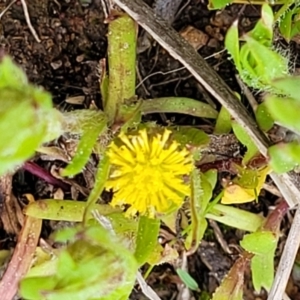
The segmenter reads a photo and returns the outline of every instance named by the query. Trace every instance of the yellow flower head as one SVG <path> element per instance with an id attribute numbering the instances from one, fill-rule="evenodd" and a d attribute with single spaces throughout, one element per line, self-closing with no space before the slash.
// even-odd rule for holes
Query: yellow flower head
<path id="1" fill-rule="evenodd" d="M 180 207 L 183 201 L 184 197 L 190 195 L 190 186 L 184 182 L 184 175 L 189 175 L 192 169 L 192 158 L 187 149 L 181 149 L 178 142 L 170 140 L 171 130 L 166 130 L 161 134 L 157 133 L 148 135 L 146 130 L 142 129 L 135 135 L 128 136 L 121 132 L 119 137 L 121 144 L 118 145 L 113 142 L 110 146 L 107 153 L 109 157 L 112 167 L 112 171 L 109 179 L 106 185 L 107 188 L 112 188 L 114 192 L 114 196 L 111 203 L 113 206 L 120 205 L 129 204 L 130 208 L 127 211 L 127 215 L 133 215 L 137 213 L 146 214 L 153 217 L 156 213 L 165 213 L 174 208 Z"/>

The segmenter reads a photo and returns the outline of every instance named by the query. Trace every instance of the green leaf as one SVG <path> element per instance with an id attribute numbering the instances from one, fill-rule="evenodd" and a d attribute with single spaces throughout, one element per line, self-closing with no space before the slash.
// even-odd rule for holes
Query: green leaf
<path id="1" fill-rule="evenodd" d="M 272 146 L 268 149 L 268 153 L 270 157 L 270 161 L 269 163 L 272 169 L 277 173 L 284 173 L 292 170 L 300 164 L 300 157 L 299 153 L 300 149 L 300 145 L 298 143 L 294 142 L 293 143 L 285 144 L 282 143 Z"/>
<path id="2" fill-rule="evenodd" d="M 227 110 L 223 105 L 218 115 L 214 130 L 214 134 L 226 134 L 230 133 L 232 127 L 231 122 L 231 116 Z"/>
<path id="3" fill-rule="evenodd" d="M 137 261 L 139 266 L 141 266 L 145 264 L 152 253 L 156 247 L 157 243 L 160 225 L 160 221 L 157 219 L 151 219 L 144 216 L 140 216 L 139 221 L 138 230 L 136 240 L 136 247 L 134 255 Z"/>
<path id="4" fill-rule="evenodd" d="M 205 223 L 203 223 L 204 218 L 203 213 L 203 209 L 205 205 L 201 206 L 201 202 L 203 194 L 202 184 L 199 170 L 195 168 L 191 173 L 191 192 L 190 201 L 191 223 L 191 229 L 188 233 L 188 236 L 185 242 L 186 247 L 188 251 L 192 249 L 196 250 L 200 241 L 203 237 L 204 231 L 206 228 Z"/>
<path id="5" fill-rule="evenodd" d="M 209 136 L 202 130 L 196 129 L 198 128 L 188 127 L 181 127 L 179 126 L 174 129 L 172 127 L 172 134 L 175 140 L 179 142 L 184 146 L 189 145 L 194 147 L 198 147 L 205 146 L 209 143 Z"/>
<path id="6" fill-rule="evenodd" d="M 22 280 L 20 285 L 20 289 L 19 291 L 20 293 L 25 299 L 30 300 L 39 300 L 43 299 L 41 297 L 40 290 L 50 290 L 54 289 L 56 285 L 56 281 L 54 277 L 29 277 Z"/>
<path id="7" fill-rule="evenodd" d="M 261 88 L 265 88 L 270 86 L 272 80 L 276 78 L 282 77 L 288 74 L 288 60 L 270 48 L 262 44 L 256 40 L 247 35 L 246 34 L 245 39 L 250 52 L 248 57 L 242 57 L 241 63 L 245 72 L 254 73 L 253 84 L 250 86 L 256 87 L 255 81 L 258 79 L 257 87 Z"/>
<path id="8" fill-rule="evenodd" d="M 298 133 L 300 133 L 300 126 L 299 117 L 298 113 L 300 109 L 300 101 L 290 98 L 280 98 L 276 96 L 269 96 L 266 100 L 266 105 L 272 117 L 282 125 Z"/>
<path id="9" fill-rule="evenodd" d="M 228 30 L 225 39 L 225 46 L 228 52 L 229 52 L 233 59 L 237 69 L 238 69 L 239 73 L 243 72 L 242 71 L 242 69 L 240 61 L 241 60 L 240 55 L 239 37 L 238 30 L 238 23 L 236 20 Z"/>
<path id="10" fill-rule="evenodd" d="M 233 2 L 233 0 L 209 0 L 209 3 L 208 8 L 211 10 L 217 9 L 221 9 L 225 7 L 227 5 Z"/>
<path id="11" fill-rule="evenodd" d="M 117 237 L 111 234 L 103 228 L 98 225 L 82 229 L 83 228 L 68 230 L 68 236 L 70 240 L 67 244 L 66 248 L 62 249 L 58 255 L 57 268 L 55 273 L 51 276 L 40 277 L 39 281 L 34 277 L 29 277 L 22 280 L 20 290 L 21 296 L 27 299 L 44 299 L 51 300 L 72 299 L 77 300 L 90 299 L 101 299 L 105 300 L 122 299 L 127 299 L 134 285 L 136 273 L 138 268 L 135 259 L 128 249 L 126 249 Z M 38 285 L 31 284 L 35 280 L 41 284 Z"/>
<path id="12" fill-rule="evenodd" d="M 109 159 L 106 154 L 104 155 L 99 163 L 97 170 L 97 173 L 96 173 L 94 186 L 87 200 L 86 207 L 83 220 L 85 221 L 87 220 L 86 216 L 88 216 L 101 195 L 104 189 L 106 181 L 108 177 L 110 168 Z"/>
<path id="13" fill-rule="evenodd" d="M 86 202 L 69 200 L 65 200 L 43 199 L 45 200 L 40 200 L 30 203 L 26 208 L 24 213 L 28 216 L 32 216 L 41 219 L 60 221 L 81 222 L 83 218 L 84 213 L 86 206 Z M 91 210 L 98 210 L 100 214 L 106 216 L 113 213 L 120 212 L 120 209 L 114 208 L 107 204 L 96 204 L 91 207 Z M 90 214 L 87 218 L 93 218 Z"/>
<path id="14" fill-rule="evenodd" d="M 9 56 L 5 56 L 1 61 L 0 68 L 0 89 L 6 88 L 8 87 L 12 89 L 19 90 L 23 89 L 25 87 L 29 86 L 28 81 L 26 75 L 22 70 L 22 69 L 15 64 Z"/>
<path id="15" fill-rule="evenodd" d="M 232 126 L 234 133 L 237 138 L 243 145 L 247 147 L 247 151 L 243 159 L 243 163 L 246 164 L 259 152 L 258 148 L 249 136 L 243 127 L 235 121 L 232 121 Z"/>
<path id="16" fill-rule="evenodd" d="M 271 252 L 275 249 L 276 249 L 277 243 L 277 237 L 270 231 L 264 231 L 260 232 L 255 232 L 244 236 L 243 240 L 239 244 L 246 250 L 254 254 L 263 255 L 267 254 Z"/>
<path id="17" fill-rule="evenodd" d="M 72 112 L 74 118 L 79 118 L 75 122 L 82 123 L 78 125 L 82 131 L 82 136 L 80 140 L 74 157 L 67 167 L 62 173 L 63 176 L 73 176 L 81 172 L 88 160 L 98 137 L 106 129 L 107 121 L 105 116 L 102 111 L 86 110 L 79 110 L 81 111 Z"/>
<path id="18" fill-rule="evenodd" d="M 0 175 L 13 170 L 19 165 L 32 156 L 37 148 L 44 142 L 48 142 L 55 138 L 59 137 L 62 132 L 61 127 L 61 115 L 57 110 L 53 109 L 50 95 L 39 88 L 28 84 L 25 74 L 6 56 L 0 64 L 0 124 L 1 138 L 3 142 L 0 145 Z"/>
<path id="19" fill-rule="evenodd" d="M 285 76 L 287 77 L 280 78 L 273 81 L 272 84 L 278 91 L 279 89 L 281 93 L 287 96 L 295 99 L 300 100 L 300 86 L 299 84 L 300 80 L 300 76 Z M 282 102 L 283 101 L 284 103 L 285 99 L 284 98 L 280 98 Z"/>
<path id="20" fill-rule="evenodd" d="M 127 99 L 130 99 L 135 96 L 136 74 L 135 67 L 136 69 L 136 24 L 127 14 L 117 13 L 111 21 L 110 20 L 108 31 L 108 59 L 109 71 L 108 96 L 105 102 L 104 110 L 108 117 L 109 124 L 113 123 L 120 105 Z"/>
<path id="21" fill-rule="evenodd" d="M 251 232 L 255 232 L 261 227 L 264 220 L 262 216 L 240 209 L 231 206 L 219 204 L 216 204 L 208 211 L 205 217 L 216 221 L 226 225 L 232 227 Z"/>
<path id="22" fill-rule="evenodd" d="M 251 259 L 251 263 L 252 279 L 255 291 L 260 292 L 261 288 L 265 288 L 268 292 L 269 291 L 272 285 L 274 278 L 274 263 L 275 249 L 264 255 L 256 255 Z"/>
<path id="23" fill-rule="evenodd" d="M 279 28 L 280 32 L 285 39 L 289 42 L 291 38 L 292 19 L 293 16 L 293 10 L 288 10 L 281 19 L 279 23 Z"/>
<path id="24" fill-rule="evenodd" d="M 235 167 L 238 171 L 238 175 L 237 177 L 233 179 L 233 182 L 237 184 L 243 188 L 248 189 L 256 189 L 258 185 L 258 180 L 259 172 L 258 170 L 241 167 L 237 165 Z"/>
<path id="25" fill-rule="evenodd" d="M 190 289 L 195 291 L 199 291 L 199 288 L 197 282 L 193 279 L 189 273 L 182 269 L 176 269 L 176 271 L 178 275 L 185 285 Z"/>
<path id="26" fill-rule="evenodd" d="M 266 46 L 270 47 L 272 44 L 273 35 L 274 17 L 272 8 L 267 4 L 263 4 L 262 7 L 261 15 L 261 19 L 257 22 L 254 28 L 248 33 L 247 34 L 263 45 Z"/>
<path id="27" fill-rule="evenodd" d="M 163 98 L 150 99 L 143 101 L 141 109 L 143 114 L 158 113 L 175 113 L 186 114 L 191 115 L 196 117 L 209 118 L 215 119 L 219 113 L 208 104 L 190 98 L 178 97 L 165 97 Z"/>
<path id="28" fill-rule="evenodd" d="M 260 104 L 259 104 L 255 113 L 256 120 L 261 130 L 265 131 L 266 132 L 270 130 L 273 126 L 274 125 L 274 121 L 269 112 L 265 102 L 264 102 Z"/>

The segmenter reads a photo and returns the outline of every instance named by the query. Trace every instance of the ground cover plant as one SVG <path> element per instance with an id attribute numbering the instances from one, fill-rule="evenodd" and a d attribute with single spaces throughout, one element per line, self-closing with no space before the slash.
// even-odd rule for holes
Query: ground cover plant
<path id="1" fill-rule="evenodd" d="M 8 141 L 0 146 L 2 189 L 12 173 L 23 166 L 64 190 L 66 180 L 70 180 L 84 172 L 91 160 L 96 161 L 93 185 L 82 200 L 61 197 L 59 193 L 52 199 L 35 199 L 27 193 L 23 224 L 12 258 L 3 250 L 3 261 L 8 257 L 8 265 L 0 283 L 0 291 L 5 299 L 12 299 L 16 293 L 23 299 L 129 299 L 137 282 L 149 299 L 159 299 L 157 294 L 144 281 L 157 265 L 172 264 L 186 291 L 192 291 L 197 299 L 243 299 L 244 275 L 250 267 L 252 287 L 257 293 L 271 290 L 275 274 L 274 259 L 280 235 L 280 225 L 289 207 L 281 196 L 270 214 L 264 216 L 235 205 L 257 201 L 270 171 L 282 173 L 294 170 L 299 164 L 299 143 L 297 137 L 299 130 L 297 111 L 299 104 L 298 77 L 292 75 L 287 57 L 274 46 L 274 29 L 276 25 L 287 41 L 297 34 L 297 3 L 290 2 L 283 5 L 276 15 L 268 4 L 261 5 L 261 15 L 253 28 L 239 38 L 238 21 L 233 22 L 226 34 L 225 46 L 241 78 L 247 86 L 264 93 L 264 101 L 257 106 L 254 112 L 258 126 L 266 133 L 276 126 L 283 126 L 293 133 L 293 141 L 279 143 L 269 148 L 268 160 L 260 155 L 258 148 L 241 125 L 231 117 L 223 106 L 219 111 L 208 104 L 188 97 L 163 97 L 143 100 L 136 96 L 136 67 L 137 29 L 136 22 L 118 8 L 109 8 L 106 17 L 108 29 L 107 59 L 102 59 L 99 65 L 101 72 L 99 83 L 103 109 L 93 107 L 65 112 L 52 107 L 51 96 L 41 88 L 29 83 L 24 72 L 8 56 L 2 55 L 0 67 L 1 118 L 0 125 L 3 140 Z M 243 231 L 235 261 L 212 296 L 200 289 L 199 284 L 189 273 L 185 260 L 196 253 L 202 240 L 208 233 L 210 220 L 219 222 L 225 228 L 236 228 Z M 245 153 L 221 163 L 215 159 L 204 163 L 200 163 L 211 142 L 211 136 L 196 126 L 184 126 L 169 122 L 167 126 L 146 118 L 153 113 L 178 113 L 214 121 L 214 133 L 220 136 L 231 133 L 245 148 Z M 36 153 L 66 162 L 58 171 L 56 178 L 30 162 Z M 65 229 L 53 230 L 49 238 L 53 243 L 41 243 L 42 220 L 70 222 Z M 65 158 L 58 146 L 60 136 L 68 136 L 74 144 L 72 158 Z M 161 242 L 161 231 L 163 227 L 174 234 L 167 242 Z M 218 174 L 223 167 L 230 174 L 220 185 Z M 211 1 L 210 7 L 219 8 L 218 3 Z"/>

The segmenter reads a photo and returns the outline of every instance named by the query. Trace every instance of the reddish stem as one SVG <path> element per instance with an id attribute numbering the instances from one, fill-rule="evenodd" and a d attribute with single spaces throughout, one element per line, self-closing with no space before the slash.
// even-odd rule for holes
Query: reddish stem
<path id="1" fill-rule="evenodd" d="M 52 185 L 62 188 L 63 190 L 67 190 L 69 189 L 69 185 L 64 182 L 63 181 L 56 178 L 47 171 L 36 164 L 36 163 L 28 161 L 23 165 L 23 169 Z"/>

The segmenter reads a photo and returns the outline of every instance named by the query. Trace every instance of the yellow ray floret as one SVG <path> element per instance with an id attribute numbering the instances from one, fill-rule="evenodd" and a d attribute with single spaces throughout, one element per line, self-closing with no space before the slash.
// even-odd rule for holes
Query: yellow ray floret
<path id="1" fill-rule="evenodd" d="M 191 154 L 185 148 L 181 149 L 179 143 L 170 139 L 171 131 L 166 129 L 162 134 L 158 133 L 148 135 L 146 129 L 142 129 L 135 135 L 128 136 L 123 133 L 119 135 L 120 145 L 113 142 L 110 146 L 107 153 L 113 168 L 105 188 L 113 189 L 114 193 L 113 201 L 110 203 L 114 206 L 129 204 L 130 208 L 127 212 L 128 215 L 133 215 L 138 212 L 144 215 L 154 216 L 157 213 L 166 213 L 172 208 L 180 207 L 183 201 L 184 197 L 190 195 L 190 186 L 184 182 L 184 175 L 189 175 L 193 167 Z"/>

